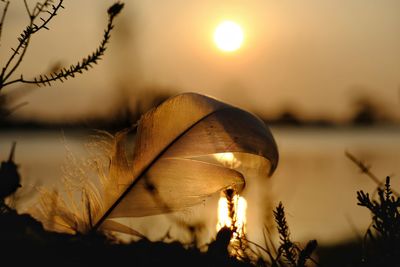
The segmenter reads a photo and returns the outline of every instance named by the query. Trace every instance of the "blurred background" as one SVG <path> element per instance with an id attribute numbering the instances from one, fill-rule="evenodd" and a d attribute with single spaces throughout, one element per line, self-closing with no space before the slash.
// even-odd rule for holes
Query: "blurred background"
<path id="1" fill-rule="evenodd" d="M 344 155 L 347 150 L 372 166 L 372 171 L 382 180 L 388 175 L 393 177 L 394 187 L 398 186 L 400 146 L 400 15 L 400 2 L 394 0 L 380 1 L 366 0 L 340 1 L 328 0 L 324 1 L 310 0 L 300 2 L 284 1 L 174 1 L 126 1 L 124 11 L 116 20 L 116 25 L 104 57 L 95 68 L 64 83 L 57 83 L 50 87 L 33 87 L 17 85 L 5 88 L 0 103 L 0 110 L 13 110 L 0 124 L 0 157 L 6 159 L 12 141 L 17 141 L 16 161 L 20 164 L 25 190 L 39 185 L 60 186 L 67 150 L 84 156 L 88 134 L 94 129 L 116 131 L 132 124 L 146 111 L 172 95 L 190 91 L 209 95 L 255 113 L 269 125 L 278 145 L 281 158 L 278 169 L 264 190 L 272 203 L 267 205 L 259 199 L 249 205 L 272 208 L 278 201 L 283 201 L 288 213 L 288 220 L 294 240 L 316 238 L 323 243 L 333 243 L 362 236 L 368 226 L 369 213 L 356 205 L 356 191 L 361 189 L 372 191 L 376 186 Z M 49 26 L 50 30 L 35 35 L 17 76 L 32 77 L 75 63 L 93 51 L 98 45 L 107 22 L 106 10 L 114 1 L 65 1 L 65 7 Z M 0 56 L 4 61 L 11 53 L 9 48 L 17 45 L 17 37 L 29 21 L 22 1 L 13 1 L 10 6 L 3 29 Z M 240 49 L 231 53 L 222 52 L 213 43 L 213 34 L 216 27 L 222 20 L 233 20 L 242 26 L 245 41 Z"/>

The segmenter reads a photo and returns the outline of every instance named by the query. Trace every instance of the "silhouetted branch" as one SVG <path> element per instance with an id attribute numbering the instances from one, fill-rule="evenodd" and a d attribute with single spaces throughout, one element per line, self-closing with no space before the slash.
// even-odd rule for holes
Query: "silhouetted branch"
<path id="1" fill-rule="evenodd" d="M 368 166 L 360 160 L 358 159 L 353 155 L 350 152 L 346 151 L 345 154 L 347 158 L 348 158 L 355 164 L 360 168 L 361 172 L 365 174 L 372 180 L 376 183 L 379 188 L 381 188 L 384 184 L 384 182 L 379 180 L 379 178 L 374 174 L 370 171 L 370 166 Z M 393 194 L 397 196 L 398 198 L 400 195 L 400 194 L 394 190 L 392 190 Z"/>
<path id="2" fill-rule="evenodd" d="M 18 67 L 22 61 L 27 50 L 31 36 L 37 32 L 43 29 L 49 29 L 47 26 L 50 21 L 56 16 L 59 9 L 64 7 L 62 6 L 63 0 L 60 0 L 57 5 L 52 5 L 52 12 L 45 9 L 52 1 L 46 0 L 43 4 L 37 3 L 32 13 L 29 12 L 29 8 L 26 3 L 26 8 L 28 13 L 30 17 L 30 23 L 23 32 L 18 39 L 19 43 L 17 47 L 12 49 L 13 52 L 6 64 L 3 68 L 1 74 L 1 81 L 0 88 L 1 88 L 14 82 L 5 82 L 15 71 Z M 45 19 L 41 17 L 41 24 L 36 24 L 35 20 L 42 12 L 46 12 L 50 14 L 48 18 Z M 12 68 L 8 71 L 12 62 L 18 57 L 17 61 Z"/>
<path id="3" fill-rule="evenodd" d="M 86 71 L 100 60 L 106 50 L 106 46 L 111 36 L 111 32 L 114 26 L 113 23 L 114 19 L 119 13 L 123 7 L 123 3 L 116 3 L 108 9 L 108 13 L 109 17 L 107 26 L 104 32 L 103 38 L 97 50 L 76 64 L 72 65 L 68 68 L 61 68 L 59 71 L 51 73 L 47 75 L 41 75 L 37 77 L 32 80 L 27 80 L 22 76 L 18 79 L 3 84 L 3 86 L 9 85 L 13 83 L 19 82 L 23 83 L 41 85 L 52 85 L 50 83 L 58 80 L 62 82 L 70 77 L 75 77 L 75 74 L 81 73 L 86 70 Z"/>
<path id="4" fill-rule="evenodd" d="M 277 226 L 278 231 L 280 240 L 280 245 L 277 257 L 274 261 L 279 263 L 280 261 L 281 254 L 289 266 L 298 267 L 306 267 L 306 261 L 309 260 L 313 262 L 317 266 L 319 266 L 319 263 L 311 257 L 311 255 L 317 247 L 317 240 L 311 240 L 307 243 L 305 248 L 301 249 L 298 245 L 291 241 L 289 227 L 287 223 L 283 204 L 280 202 L 276 208 L 273 212 Z"/>
<path id="5" fill-rule="evenodd" d="M 286 221 L 284 209 L 282 202 L 280 202 L 276 208 L 277 209 L 273 211 L 278 230 L 280 241 L 281 239 L 281 244 L 279 248 L 279 254 L 283 253 L 283 255 L 288 262 L 291 266 L 296 266 L 296 251 L 294 243 L 290 240 L 290 235 L 289 228 Z"/>
<path id="6" fill-rule="evenodd" d="M 34 19 L 40 15 L 42 13 L 48 12 L 47 8 L 54 4 L 54 0 L 44 0 L 44 2 L 43 3 L 37 2 L 32 12 L 28 12 L 33 18 Z"/>
<path id="7" fill-rule="evenodd" d="M 28 14 L 30 18 L 32 17 L 29 7 L 27 3 L 27 0 L 22 1 L 24 2 L 24 5 Z"/>
<path id="8" fill-rule="evenodd" d="M 10 1 L 6 1 L 2 0 L 4 3 L 5 1 L 5 6 L 2 13 L 0 21 L 0 40 L 2 35 L 2 30 L 4 23 L 5 18 L 8 8 L 8 7 L 10 3 Z"/>

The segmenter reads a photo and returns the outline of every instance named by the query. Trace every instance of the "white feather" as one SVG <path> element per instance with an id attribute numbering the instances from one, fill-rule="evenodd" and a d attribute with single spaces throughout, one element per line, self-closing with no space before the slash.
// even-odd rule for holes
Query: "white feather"
<path id="1" fill-rule="evenodd" d="M 107 200 L 108 210 L 98 222 L 100 225 L 105 218 L 125 217 L 134 217 L 159 214 L 183 209 L 201 202 L 204 198 L 229 187 L 233 187 L 240 192 L 248 181 L 243 166 L 268 166 L 265 173 L 265 177 L 272 174 L 278 164 L 278 150 L 271 133 L 262 121 L 252 114 L 209 97 L 193 93 L 185 93 L 169 99 L 143 116 L 139 123 L 132 164 L 127 160 L 123 144 L 126 131 L 118 136 L 115 152 L 112 158 L 110 171 L 118 181 L 118 189 L 109 190 Z M 228 153 L 233 153 L 241 158 L 242 168 L 237 168 L 211 160 L 216 153 Z"/>

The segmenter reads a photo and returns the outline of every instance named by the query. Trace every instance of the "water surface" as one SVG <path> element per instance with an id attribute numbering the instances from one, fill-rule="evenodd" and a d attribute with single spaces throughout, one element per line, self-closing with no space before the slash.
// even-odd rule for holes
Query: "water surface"
<path id="1" fill-rule="evenodd" d="M 249 227 L 258 228 L 260 224 L 251 223 L 262 219 L 259 210 L 270 209 L 280 201 L 284 203 L 293 238 L 300 241 L 312 238 L 318 239 L 320 243 L 338 242 L 348 238 L 352 238 L 363 235 L 369 224 L 369 214 L 367 210 L 356 205 L 356 191 L 362 189 L 372 193 L 376 185 L 364 175 L 359 170 L 345 155 L 345 151 L 349 151 L 370 165 L 373 172 L 383 180 L 387 175 L 393 176 L 393 185 L 399 190 L 400 156 L 400 129 L 395 128 L 299 129 L 276 127 L 271 129 L 279 147 L 280 159 L 278 169 L 268 183 L 260 183 L 257 188 L 256 198 L 252 192 L 249 197 Z M 20 167 L 23 178 L 23 186 L 24 190 L 33 189 L 39 185 L 62 189 L 63 165 L 65 168 L 67 155 L 72 152 L 78 157 L 85 157 L 85 147 L 90 133 L 86 131 L 2 131 L 0 135 L 0 158 L 5 159 L 13 141 L 17 141 L 16 160 Z M 138 219 L 132 224 L 146 234 L 163 235 L 168 228 L 160 217 L 154 216 L 150 218 Z M 208 227 L 213 227 L 216 219 L 216 196 L 205 205 L 184 213 L 181 218 L 196 217 L 193 213 L 206 214 Z M 36 195 L 25 202 L 34 205 Z M 252 237 L 259 240 L 260 232 L 253 232 Z M 211 236 L 214 229 L 208 229 Z M 28 205 L 21 205 L 22 210 Z"/>

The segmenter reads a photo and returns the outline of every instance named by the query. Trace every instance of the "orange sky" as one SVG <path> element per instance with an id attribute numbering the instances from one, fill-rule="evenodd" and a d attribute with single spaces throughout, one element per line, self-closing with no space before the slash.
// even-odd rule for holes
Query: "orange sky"
<path id="1" fill-rule="evenodd" d="M 208 94 L 250 110 L 267 114 L 275 114 L 290 105 L 295 105 L 304 117 L 324 116 L 335 119 L 344 119 L 352 113 L 352 103 L 359 94 L 366 95 L 384 105 L 399 118 L 400 54 L 400 2 L 396 0 L 386 1 L 363 0 L 341 1 L 334 0 L 278 1 L 148 1 L 127 1 L 121 17 L 116 19 L 116 30 L 113 34 L 109 49 L 98 67 L 69 82 L 35 90 L 25 98 L 30 104 L 17 111 L 16 115 L 56 119 L 78 117 L 83 114 L 106 113 L 121 93 L 120 83 L 124 83 L 129 96 L 133 98 L 151 88 L 159 88 L 173 92 L 194 91 Z M 33 39 L 24 64 L 20 70 L 27 76 L 46 71 L 51 65 L 59 61 L 68 65 L 89 53 L 99 42 L 106 20 L 106 9 L 113 1 L 86 0 L 82 1 L 66 1 L 65 8 L 50 26 L 51 30 L 41 33 Z M 242 25 L 246 34 L 244 46 L 237 53 L 225 54 L 217 50 L 212 41 L 213 29 L 223 19 L 231 19 Z M 15 44 L 18 31 L 27 20 L 21 2 L 12 3 L 5 24 L 0 53 L 3 63 L 9 52 L 8 48 Z"/>

